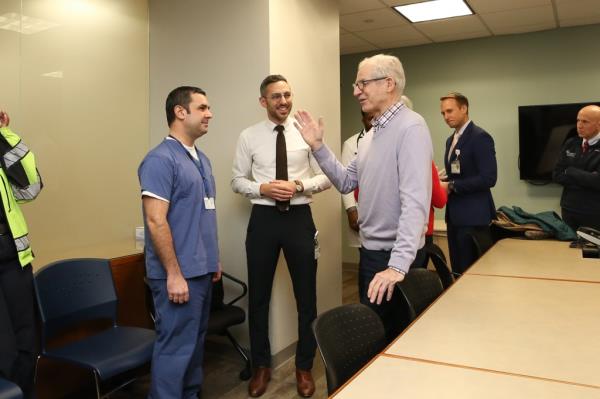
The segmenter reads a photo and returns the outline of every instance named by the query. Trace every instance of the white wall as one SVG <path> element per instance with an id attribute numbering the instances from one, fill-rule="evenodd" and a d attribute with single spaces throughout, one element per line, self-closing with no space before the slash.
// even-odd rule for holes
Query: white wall
<path id="1" fill-rule="evenodd" d="M 146 0 L 77 2 L 62 0 L 5 0 L 0 3 L 0 15 L 16 13 L 18 24 L 28 16 L 50 24 L 49 28 L 36 32 L 0 30 L 0 47 L 2 54 L 0 65 L 0 107 L 10 113 L 12 127 L 36 155 L 37 165 L 44 183 L 44 189 L 36 200 L 22 207 L 30 228 L 31 242 L 36 258 L 33 265 L 37 269 L 51 261 L 69 257 L 115 257 L 135 253 L 134 228 L 142 222 L 136 169 L 148 146 L 148 17 Z"/>
<path id="2" fill-rule="evenodd" d="M 150 135 L 152 147 L 159 143 L 168 132 L 164 106 L 167 95 L 174 88 L 183 85 L 199 86 L 206 91 L 214 116 L 207 134 L 197 141 L 197 146 L 207 154 L 212 164 L 217 187 L 217 210 L 220 248 L 223 269 L 247 282 L 245 250 L 244 243 L 249 211 L 248 202 L 230 190 L 231 169 L 234 151 L 239 132 L 253 121 L 262 119 L 263 113 L 257 102 L 260 82 L 267 73 L 269 64 L 268 35 L 268 0 L 247 1 L 243 0 L 213 1 L 181 0 L 170 1 L 150 0 Z M 238 329 L 237 334 L 244 340 L 247 336 L 247 326 Z"/>
<path id="3" fill-rule="evenodd" d="M 326 141 L 332 149 L 340 149 L 339 49 L 339 20 L 337 4 L 331 0 L 271 0 L 269 21 L 270 33 L 270 73 L 284 75 L 288 80 L 294 93 L 294 109 L 307 109 L 316 116 L 323 116 L 326 124 Z M 317 286 L 317 296 L 319 312 L 341 304 L 341 237 L 339 211 L 340 201 L 340 194 L 333 188 L 315 195 L 312 207 L 313 215 L 319 234 L 321 253 L 318 265 Z M 296 312 L 291 283 L 284 261 L 280 259 L 274 287 L 270 318 L 273 352 L 286 347 L 296 340 L 297 334 Z M 277 333 L 273 334 L 275 328 Z"/>

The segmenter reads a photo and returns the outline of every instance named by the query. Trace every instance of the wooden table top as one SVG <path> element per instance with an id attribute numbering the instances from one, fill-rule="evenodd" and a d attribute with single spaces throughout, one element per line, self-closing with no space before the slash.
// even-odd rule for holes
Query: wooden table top
<path id="1" fill-rule="evenodd" d="M 474 274 L 541 278 L 580 281 L 600 282 L 600 259 L 582 258 L 581 249 L 569 248 L 569 243 L 565 242 L 546 240 L 536 241 L 526 240 L 506 239 L 498 242 L 469 269 L 465 274 Z"/>
<path id="2" fill-rule="evenodd" d="M 457 399 L 500 399 L 513 398 L 578 399 L 599 398 L 600 390 L 591 388 L 545 380 L 450 366 L 380 355 L 365 369 L 334 395 L 334 399 L 363 399 L 367 398 L 388 399 L 406 398 Z"/>
<path id="3" fill-rule="evenodd" d="M 386 354 L 530 376 L 592 386 L 600 388 L 600 284 L 540 279 L 530 279 L 466 274 L 452 286 L 407 330 L 386 350 Z"/>

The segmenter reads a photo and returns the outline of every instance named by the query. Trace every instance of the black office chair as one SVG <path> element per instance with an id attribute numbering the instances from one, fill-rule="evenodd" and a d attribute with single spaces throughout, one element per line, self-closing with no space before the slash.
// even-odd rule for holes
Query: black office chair
<path id="1" fill-rule="evenodd" d="M 35 273 L 34 284 L 42 326 L 41 356 L 55 360 L 68 362 L 93 371 L 97 398 L 101 397 L 101 384 L 112 378 L 134 370 L 146 364 L 151 360 L 155 336 L 155 331 L 143 328 L 118 326 L 116 322 L 117 314 L 117 298 L 109 262 L 104 259 L 72 259 L 51 263 Z M 103 319 L 111 321 L 113 326 L 98 333 L 58 347 L 48 347 L 49 340 L 88 321 Z M 130 379 L 103 395 L 106 396 L 134 380 Z"/>
<path id="2" fill-rule="evenodd" d="M 244 309 L 234 304 L 247 295 L 248 289 L 246 284 L 242 281 L 225 272 L 222 272 L 222 278 L 213 284 L 210 314 L 207 329 L 207 335 L 217 335 L 226 336 L 243 359 L 245 365 L 238 375 L 241 380 L 248 380 L 251 376 L 251 363 L 246 349 L 242 347 L 228 330 L 230 327 L 244 323 L 246 317 Z M 240 286 L 242 291 L 240 295 L 224 303 L 224 278 Z M 154 305 L 151 292 L 148 287 L 147 292 L 146 301 L 152 320 L 155 321 L 155 315 Z M 147 284 L 147 278 L 145 280 Z"/>
<path id="3" fill-rule="evenodd" d="M 444 289 L 446 289 L 454 283 L 455 279 L 461 275 L 458 273 L 451 271 L 450 267 L 448 267 L 446 259 L 442 251 L 436 245 L 436 248 L 432 248 L 428 247 L 427 250 L 428 256 L 432 263 L 436 271 Z"/>
<path id="4" fill-rule="evenodd" d="M 209 318 L 207 335 L 213 334 L 226 336 L 240 355 L 245 363 L 245 367 L 239 374 L 239 378 L 243 380 L 248 380 L 251 376 L 251 367 L 249 358 L 247 352 L 237 341 L 229 331 L 228 328 L 245 322 L 245 311 L 240 307 L 233 305 L 246 295 L 248 290 L 247 285 L 243 282 L 227 273 L 222 272 L 222 278 L 217 282 L 213 284 L 213 288 L 210 317 Z M 242 290 L 242 293 L 228 302 L 224 302 L 224 290 L 223 281 L 225 278 L 240 286 Z"/>
<path id="5" fill-rule="evenodd" d="M 383 325 L 378 315 L 365 305 L 361 304 L 348 304 L 330 310 L 317 317 L 311 326 L 321 355 L 325 365 L 328 394 L 330 395 L 358 371 L 385 347 L 385 333 Z"/>
<path id="6" fill-rule="evenodd" d="M 10 381 L 4 379 L 0 377 L 0 399 L 22 399 L 22 392 L 20 388 L 15 384 Z"/>
<path id="7" fill-rule="evenodd" d="M 403 281 L 397 283 L 397 287 L 401 294 L 401 302 L 403 302 L 407 311 L 407 319 L 403 322 L 405 328 L 422 313 L 443 291 L 443 286 L 436 272 L 424 269 L 410 269 Z"/>

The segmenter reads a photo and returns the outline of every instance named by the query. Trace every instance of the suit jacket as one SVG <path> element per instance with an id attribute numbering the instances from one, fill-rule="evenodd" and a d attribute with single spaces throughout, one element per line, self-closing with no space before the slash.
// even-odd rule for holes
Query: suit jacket
<path id="1" fill-rule="evenodd" d="M 584 154 L 582 151 L 582 138 L 578 137 L 574 137 L 567 140 L 561 150 L 561 155 L 557 163 L 553 172 L 553 177 L 554 181 L 564 186 L 564 188 L 561 198 L 561 207 L 567 210 L 574 212 L 586 214 L 596 214 L 600 213 L 600 142 L 597 142 L 593 145 L 589 146 L 589 150 Z"/>
<path id="2" fill-rule="evenodd" d="M 452 134 L 447 140 L 444 158 L 445 167 L 449 181 L 454 181 L 454 191 L 449 194 L 446 206 L 446 222 L 458 226 L 481 226 L 488 225 L 495 216 L 495 207 L 490 188 L 495 185 L 497 178 L 497 165 L 493 137 L 471 121 L 459 139 L 449 159 L 448 154 L 453 138 Z M 456 149 L 460 150 L 459 158 L 460 164 L 460 174 L 451 173 L 451 163 L 457 158 Z"/>

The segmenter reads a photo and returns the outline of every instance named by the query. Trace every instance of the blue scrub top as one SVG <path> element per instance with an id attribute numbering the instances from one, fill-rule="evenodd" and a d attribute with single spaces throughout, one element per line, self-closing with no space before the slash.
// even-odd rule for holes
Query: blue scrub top
<path id="1" fill-rule="evenodd" d="M 184 278 L 193 278 L 217 271 L 219 258 L 216 213 L 216 209 L 206 209 L 204 198 L 216 197 L 216 189 L 210 161 L 202 151 L 197 150 L 200 162 L 194 160 L 179 141 L 167 138 L 146 155 L 138 170 L 138 175 L 142 191 L 148 191 L 169 201 L 169 207 L 167 218 L 171 231 L 176 255 Z M 166 271 L 159 259 L 153 246 L 144 214 L 146 271 L 148 278 L 161 279 L 166 278 Z"/>

